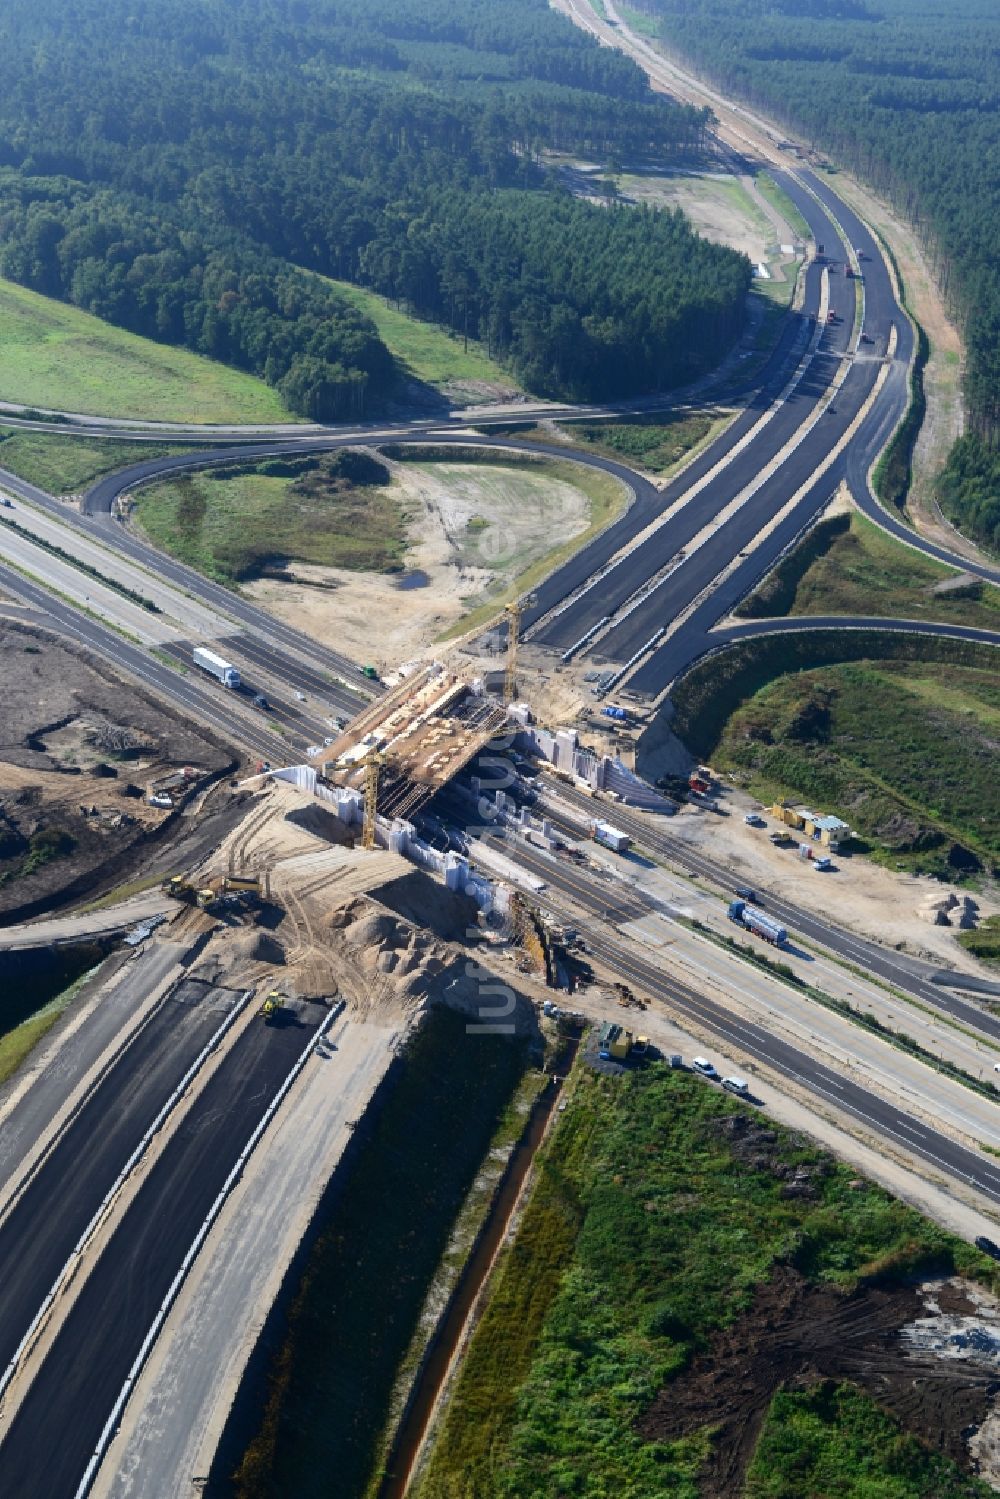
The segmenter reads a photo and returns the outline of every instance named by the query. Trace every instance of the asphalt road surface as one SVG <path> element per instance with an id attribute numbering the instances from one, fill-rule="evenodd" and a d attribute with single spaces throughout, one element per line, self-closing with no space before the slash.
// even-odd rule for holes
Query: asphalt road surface
<path id="1" fill-rule="evenodd" d="M 187 1252 L 234 1163 L 324 1015 L 324 1008 L 312 1005 L 302 1018 L 279 1025 L 255 1024 L 241 1034 L 169 1140 L 79 1292 L 0 1446 L 0 1494 L 23 1499 L 74 1499 L 78 1485 L 146 1335 Z"/>
<path id="2" fill-rule="evenodd" d="M 946 1013 L 959 1022 L 1000 1045 L 1000 1018 L 947 992 L 920 973 L 918 966 L 892 951 L 827 922 L 798 905 L 762 890 L 762 906 L 785 925 L 789 932 L 813 942 L 938 1011 Z M 629 835 L 637 846 L 666 859 L 674 866 L 706 877 L 731 896 L 744 881 L 723 865 L 707 858 L 685 840 L 660 830 L 650 818 L 637 815 L 620 804 L 611 811 L 605 803 L 596 803 L 561 783 L 557 789 L 543 791 L 542 809 L 556 822 L 566 823 L 566 805 L 574 807 L 582 818 L 592 818 L 601 808 L 608 811 L 616 826 Z"/>
<path id="3" fill-rule="evenodd" d="M 239 997 L 230 991 L 213 991 L 185 980 L 161 1005 L 84 1103 L 0 1226 L 0 1370 L 7 1367 L 33 1319 L 80 1238 L 144 1134 L 201 1051 L 221 1025 Z"/>
<path id="4" fill-rule="evenodd" d="M 707 1027 L 725 1043 L 735 1046 L 865 1124 L 870 1129 L 987 1196 L 993 1202 L 1000 1203 L 1000 1166 L 996 1166 L 851 1080 L 776 1037 L 768 1031 L 698 993 L 641 956 L 633 946 L 606 931 L 606 923 L 632 919 L 633 894 L 616 895 L 571 868 L 564 869 L 520 846 L 515 857 L 535 876 L 591 914 L 595 924 L 586 928 L 586 940 L 593 954 L 640 993 L 664 1003 L 674 1014 Z M 502 845 L 508 857 L 513 855 L 509 846 Z"/>

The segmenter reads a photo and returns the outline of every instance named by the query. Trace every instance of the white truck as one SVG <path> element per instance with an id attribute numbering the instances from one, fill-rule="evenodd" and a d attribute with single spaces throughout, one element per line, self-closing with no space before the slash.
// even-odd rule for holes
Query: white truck
<path id="1" fill-rule="evenodd" d="M 591 824 L 591 833 L 595 842 L 617 853 L 626 853 L 630 847 L 630 838 L 625 833 L 609 824 L 601 821 L 596 821 Z"/>
<path id="2" fill-rule="evenodd" d="M 226 688 L 237 689 L 241 684 L 240 674 L 237 668 L 209 649 L 202 647 L 196 647 L 193 652 L 193 660 L 195 665 L 210 674 Z"/>

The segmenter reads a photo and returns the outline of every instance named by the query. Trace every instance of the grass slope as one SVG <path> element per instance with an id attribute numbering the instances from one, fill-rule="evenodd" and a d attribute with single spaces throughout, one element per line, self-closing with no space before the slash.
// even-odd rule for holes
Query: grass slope
<path id="1" fill-rule="evenodd" d="M 667 474 L 712 439 L 729 419 L 701 413 L 673 418 L 639 417 L 617 422 L 564 424 L 563 431 L 582 447 L 625 462 L 657 475 Z"/>
<path id="2" fill-rule="evenodd" d="M 895 540 L 862 515 L 852 511 L 848 522 L 838 515 L 818 524 L 736 611 L 745 617 L 765 618 L 789 615 L 850 614 L 967 624 L 1000 631 L 1000 590 L 989 585 L 971 585 L 965 597 L 933 593 L 934 586 L 957 575 L 954 571 Z"/>
<path id="3" fill-rule="evenodd" d="M 145 459 L 192 450 L 182 445 L 158 446 L 154 444 L 74 437 L 10 428 L 0 428 L 0 467 L 53 494 L 67 494 L 81 491 L 105 474 Z"/>
<path id="4" fill-rule="evenodd" d="M 48 298 L 10 282 L 0 281 L 0 346 L 3 352 L 0 399 L 59 411 L 142 419 L 208 423 L 288 422 L 293 420 L 277 393 L 259 379 L 182 349 L 156 343 L 115 327 L 75 307 Z"/>
<path id="5" fill-rule="evenodd" d="M 436 324 L 420 320 L 404 312 L 376 293 L 348 282 L 329 280 L 340 294 L 372 319 L 382 340 L 409 374 L 416 379 L 438 388 L 467 384 L 496 387 L 516 393 L 521 387 L 511 374 L 489 357 L 477 341 L 470 339 L 466 349 L 461 337 Z"/>
<path id="6" fill-rule="evenodd" d="M 23 1064 L 31 1052 L 55 1025 L 101 960 L 101 950 L 96 947 L 84 947 L 58 956 L 50 975 L 32 980 L 26 976 L 3 986 L 5 991 L 0 1002 L 0 1084 L 5 1083 Z"/>
<path id="7" fill-rule="evenodd" d="M 339 477 L 339 466 L 347 459 L 329 458 L 316 462 L 292 463 L 270 462 L 241 472 L 226 468 L 194 473 L 143 488 L 137 498 L 134 512 L 141 527 L 156 545 L 211 577 L 228 584 L 260 575 L 265 568 L 294 562 L 366 570 L 384 570 L 400 567 L 405 550 L 404 514 L 387 484 L 352 482 Z"/>
<path id="8" fill-rule="evenodd" d="M 732 713 L 712 762 L 735 776 L 764 800 L 791 795 L 836 811 L 875 846 L 872 851 L 896 866 L 952 878 L 981 864 L 1000 868 L 1000 806 L 995 795 L 997 735 L 1000 730 L 1000 682 L 995 671 L 929 664 L 862 662 L 780 676 Z"/>
<path id="9" fill-rule="evenodd" d="M 865 1275 L 904 1273 L 930 1261 L 992 1271 L 984 1258 L 876 1187 L 851 1188 L 853 1173 L 799 1138 L 774 1126 L 776 1158 L 811 1171 L 814 1199 L 789 1198 L 778 1173 L 737 1156 L 724 1123 L 739 1107 L 697 1079 L 656 1064 L 643 1070 L 609 1078 L 579 1067 L 568 1109 L 539 1156 L 536 1182 L 515 1238 L 503 1256 L 414 1499 L 533 1499 L 556 1495 L 696 1498 L 710 1433 L 707 1428 L 676 1440 L 645 1440 L 638 1424 L 654 1400 L 717 1329 L 734 1322 L 778 1262 L 790 1263 L 811 1281 L 850 1287 Z"/>

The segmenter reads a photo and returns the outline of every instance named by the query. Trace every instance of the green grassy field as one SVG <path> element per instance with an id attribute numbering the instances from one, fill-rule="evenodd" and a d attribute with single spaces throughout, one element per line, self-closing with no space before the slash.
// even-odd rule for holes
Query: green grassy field
<path id="1" fill-rule="evenodd" d="M 419 320 L 394 307 L 378 294 L 347 282 L 333 280 L 328 283 L 373 320 L 383 341 L 412 377 L 437 388 L 464 384 L 497 387 L 517 393 L 521 388 L 514 377 L 488 356 L 480 343 L 470 339 L 465 349 L 461 337 L 436 324 Z M 474 392 L 470 392 L 470 399 L 475 400 Z"/>
<path id="2" fill-rule="evenodd" d="M 294 421 L 276 392 L 259 379 L 179 348 L 159 344 L 115 327 L 68 304 L 50 299 L 10 282 L 0 281 L 0 347 L 3 351 L 0 400 L 59 411 L 130 418 L 206 423 L 264 423 Z"/>
<path id="3" fill-rule="evenodd" d="M 872 1185 L 851 1186 L 855 1173 L 766 1120 L 771 1139 L 751 1156 L 737 1153 L 726 1121 L 740 1110 L 725 1095 L 692 1077 L 657 1063 L 641 1071 L 609 1078 L 578 1066 L 566 1113 L 538 1157 L 536 1182 L 514 1239 L 497 1272 L 413 1499 L 525 1499 L 553 1495 L 696 1498 L 712 1429 L 706 1425 L 674 1439 L 643 1435 L 643 1423 L 659 1393 L 669 1405 L 669 1387 L 716 1330 L 734 1323 L 778 1265 L 794 1268 L 812 1284 L 851 1288 L 863 1279 L 904 1277 L 919 1265 L 974 1267 L 989 1280 L 994 1273 L 985 1258 Z M 809 1172 L 810 1197 L 792 1198 L 783 1190 L 785 1165 Z M 987 1493 L 966 1478 L 966 1494 Z M 937 1490 L 914 1490 L 929 1499 Z"/>
<path id="4" fill-rule="evenodd" d="M 72 437 L 13 428 L 0 428 L 0 469 L 5 469 L 49 492 L 58 495 L 80 492 L 103 475 L 144 459 L 192 451 L 183 445 L 159 446 L 155 444 Z"/>
<path id="5" fill-rule="evenodd" d="M 959 943 L 980 960 L 993 966 L 1000 967 L 1000 916 L 991 916 L 975 931 L 962 932 L 957 935 Z"/>
<path id="6" fill-rule="evenodd" d="M 213 578 L 229 584 L 259 576 L 267 567 L 296 562 L 364 570 L 385 570 L 401 567 L 406 545 L 404 512 L 386 482 L 357 482 L 341 474 L 349 459 L 346 454 L 295 464 L 269 463 L 243 473 L 219 469 L 196 472 L 139 490 L 134 511 L 138 524 L 156 545 Z M 373 476 L 379 471 L 387 482 L 388 470 L 372 465 Z"/>
<path id="7" fill-rule="evenodd" d="M 653 416 L 635 418 L 618 422 L 596 423 L 580 422 L 563 424 L 562 430 L 581 447 L 624 462 L 659 476 L 668 474 L 710 441 L 725 425 L 729 418 L 711 413 L 700 413 L 669 418 Z"/>
<path id="8" fill-rule="evenodd" d="M 898 542 L 860 514 L 852 511 L 848 523 L 838 516 L 819 524 L 736 611 L 745 617 L 763 618 L 789 615 L 850 614 L 967 624 L 1000 631 L 1000 589 L 983 584 L 964 598 L 933 593 L 935 585 L 956 576 L 955 571 Z"/>
<path id="9" fill-rule="evenodd" d="M 256 1434 L 242 1458 L 232 1491 L 237 1499 L 327 1499 L 331 1492 L 356 1498 L 367 1489 L 401 1360 L 405 1359 L 427 1292 L 447 1248 L 454 1222 L 516 1094 L 525 1069 L 524 1049 L 500 1036 L 468 1036 L 463 1016 L 438 1009 L 412 1040 L 395 1085 L 375 1117 L 339 1197 L 326 1212 L 326 1220 L 305 1267 L 283 1340 L 271 1366 L 266 1408 Z"/>

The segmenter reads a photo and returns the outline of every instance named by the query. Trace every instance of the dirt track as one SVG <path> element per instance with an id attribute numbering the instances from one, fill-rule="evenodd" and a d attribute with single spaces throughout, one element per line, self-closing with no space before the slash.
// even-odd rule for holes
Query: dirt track
<path id="1" fill-rule="evenodd" d="M 984 1420 L 1000 1383 L 994 1371 L 908 1356 L 898 1336 L 900 1329 L 924 1312 L 924 1303 L 916 1288 L 865 1286 L 848 1295 L 831 1286 L 811 1284 L 799 1271 L 785 1264 L 755 1293 L 753 1305 L 696 1357 L 686 1372 L 662 1391 L 640 1425 L 647 1439 L 673 1439 L 712 1424 L 717 1430 L 701 1487 L 706 1499 L 729 1499 L 740 1491 L 773 1395 L 781 1386 L 808 1387 L 823 1379 L 850 1380 L 880 1402 L 911 1432 L 968 1469 L 967 1431 Z M 972 1306 L 950 1285 L 938 1287 L 937 1299 L 942 1308 Z"/>

